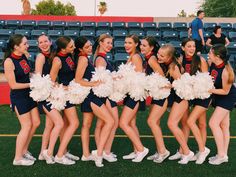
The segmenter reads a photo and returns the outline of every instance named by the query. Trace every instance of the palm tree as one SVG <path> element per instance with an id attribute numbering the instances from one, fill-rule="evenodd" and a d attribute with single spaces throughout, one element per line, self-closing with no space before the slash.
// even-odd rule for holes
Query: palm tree
<path id="1" fill-rule="evenodd" d="M 98 10 L 99 11 L 101 16 L 107 11 L 107 3 L 103 1 L 101 1 L 100 3 L 99 1 Z"/>
<path id="2" fill-rule="evenodd" d="M 23 4 L 22 8 L 23 6 L 23 10 L 22 14 L 25 15 L 29 15 L 31 10 L 31 6 L 29 0 L 21 0 L 21 1 Z"/>

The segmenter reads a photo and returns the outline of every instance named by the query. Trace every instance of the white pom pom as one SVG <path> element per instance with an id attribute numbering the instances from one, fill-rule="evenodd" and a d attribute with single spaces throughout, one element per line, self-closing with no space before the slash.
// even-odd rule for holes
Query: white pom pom
<path id="1" fill-rule="evenodd" d="M 77 83 L 73 80 L 69 83 L 68 87 L 67 98 L 71 104 L 79 104 L 83 102 L 86 97 L 87 97 L 90 92 L 91 87 L 86 87 L 82 86 L 78 83 Z"/>
<path id="2" fill-rule="evenodd" d="M 103 82 L 99 85 L 92 88 L 93 91 L 95 95 L 97 95 L 99 97 L 107 97 L 112 94 L 113 90 L 113 81 L 112 76 L 110 71 L 105 69 L 104 67 L 98 67 L 100 68 L 95 68 L 95 71 L 92 77 L 91 81 L 101 81 Z"/>
<path id="3" fill-rule="evenodd" d="M 49 75 L 47 75 L 42 77 L 38 72 L 37 74 L 33 74 L 31 78 L 30 79 L 30 87 L 31 89 L 30 93 L 30 97 L 32 97 L 34 101 L 42 101 L 46 100 L 49 96 L 53 86 L 53 84 Z"/>
<path id="4" fill-rule="evenodd" d="M 146 99 L 147 95 L 147 93 L 145 89 L 146 85 L 146 78 L 145 73 L 138 72 L 134 72 L 134 74 L 130 74 L 127 79 L 128 79 L 130 83 L 129 86 L 129 92 L 128 92 L 131 98 L 132 98 L 136 101 L 141 100 L 139 101 L 144 101 Z"/>
<path id="5" fill-rule="evenodd" d="M 166 98 L 170 95 L 170 88 L 166 88 L 170 85 L 170 83 L 167 78 L 164 77 L 157 73 L 150 74 L 152 75 L 147 76 L 147 84 L 146 89 L 147 89 L 149 94 L 154 100 L 158 100 Z"/>
<path id="6" fill-rule="evenodd" d="M 184 73 L 181 77 L 181 78 L 176 80 L 172 83 L 172 87 L 173 86 L 176 93 L 181 99 L 190 100 L 194 99 L 195 98 L 194 95 L 193 87 L 194 81 L 194 77 L 196 76 L 190 76 L 189 73 Z"/>
<path id="7" fill-rule="evenodd" d="M 214 84 L 212 78 L 208 72 L 203 73 L 199 72 L 198 71 L 195 77 L 195 81 L 193 86 L 195 98 L 204 99 L 208 98 L 210 97 L 210 93 L 208 91 L 213 88 L 214 88 Z"/>
<path id="8" fill-rule="evenodd" d="M 65 108 L 67 99 L 67 94 L 65 90 L 64 89 L 62 84 L 58 85 L 60 86 L 54 86 L 48 99 L 46 100 L 51 103 L 51 109 L 55 109 L 54 108 L 60 111 L 61 110 L 63 110 Z"/>

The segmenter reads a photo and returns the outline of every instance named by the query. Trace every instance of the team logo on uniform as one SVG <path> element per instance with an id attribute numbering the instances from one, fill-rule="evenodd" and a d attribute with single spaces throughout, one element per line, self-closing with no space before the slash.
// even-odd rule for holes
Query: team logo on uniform
<path id="1" fill-rule="evenodd" d="M 73 69 L 74 71 L 75 65 L 75 64 L 73 60 L 72 61 L 71 57 L 68 57 L 66 60 L 66 62 L 72 71 Z"/>
<path id="2" fill-rule="evenodd" d="M 30 71 L 30 67 L 27 62 L 26 60 L 23 60 L 19 62 L 19 63 L 25 74 L 28 74 Z"/>
<path id="3" fill-rule="evenodd" d="M 218 72 L 217 71 L 213 69 L 211 72 L 211 75 L 214 79 L 215 81 L 218 75 Z"/>

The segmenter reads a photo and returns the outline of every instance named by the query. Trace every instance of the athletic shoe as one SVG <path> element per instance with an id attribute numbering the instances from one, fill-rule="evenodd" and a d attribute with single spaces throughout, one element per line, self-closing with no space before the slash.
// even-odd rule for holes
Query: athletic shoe
<path id="1" fill-rule="evenodd" d="M 66 152 L 65 157 L 69 159 L 74 161 L 78 161 L 80 158 L 79 157 L 74 155 L 70 153 L 68 152 L 70 151 Z"/>
<path id="2" fill-rule="evenodd" d="M 116 159 L 110 152 L 110 154 L 106 154 L 103 150 L 103 158 L 109 162 L 116 162 L 117 161 L 117 157 Z"/>
<path id="3" fill-rule="evenodd" d="M 214 165 L 219 165 L 225 162 L 228 162 L 228 156 L 221 157 L 217 156 L 215 157 L 217 158 L 214 158 L 208 162 L 211 164 Z"/>
<path id="4" fill-rule="evenodd" d="M 105 165 L 101 162 L 103 162 L 103 156 L 98 156 L 97 153 L 97 149 L 96 151 L 92 151 L 92 155 L 94 156 L 94 159 L 96 167 L 102 167 Z"/>
<path id="5" fill-rule="evenodd" d="M 38 160 L 45 160 L 41 152 L 38 157 Z"/>
<path id="6" fill-rule="evenodd" d="M 134 162 L 141 162 L 146 155 L 148 154 L 149 150 L 149 149 L 144 147 L 144 150 L 141 152 L 137 152 L 136 154 L 138 155 L 131 161 Z"/>
<path id="7" fill-rule="evenodd" d="M 195 163 L 198 164 L 202 164 L 205 160 L 208 155 L 209 155 L 210 151 L 210 148 L 209 150 L 206 146 L 204 152 L 199 152 L 198 158 L 197 159 Z"/>
<path id="8" fill-rule="evenodd" d="M 23 158 L 34 161 L 36 161 L 36 158 L 32 156 L 32 155 L 28 150 L 23 156 Z"/>
<path id="9" fill-rule="evenodd" d="M 182 155 L 183 154 L 178 153 L 180 152 L 178 150 L 176 153 L 168 158 L 170 160 L 176 160 L 181 159 Z"/>
<path id="10" fill-rule="evenodd" d="M 208 160 L 211 161 L 217 158 L 219 156 L 217 155 L 214 156 L 210 157 L 209 156 Z M 228 163 L 228 156 L 226 156 L 227 161 Z"/>
<path id="11" fill-rule="evenodd" d="M 153 162 L 160 163 L 162 163 L 170 154 L 171 153 L 167 150 L 166 149 L 165 153 L 161 154 L 159 153 L 158 157 L 153 160 Z"/>
<path id="12" fill-rule="evenodd" d="M 182 159 L 177 162 L 180 164 L 186 164 L 191 160 L 189 159 L 193 158 L 194 154 L 191 150 L 188 155 L 180 155 L 183 156 L 180 158 Z"/>
<path id="13" fill-rule="evenodd" d="M 112 152 L 111 151 L 111 155 L 115 158 L 117 158 L 117 155 Z"/>
<path id="14" fill-rule="evenodd" d="M 44 150 L 42 154 L 44 158 L 45 159 L 47 164 L 54 164 L 55 163 L 54 158 L 53 156 L 49 156 L 48 154 L 48 150 Z"/>
<path id="15" fill-rule="evenodd" d="M 94 161 L 94 157 L 91 153 L 88 157 L 84 157 L 86 156 L 82 155 L 81 161 Z"/>
<path id="16" fill-rule="evenodd" d="M 62 158 L 57 157 L 57 154 L 54 159 L 55 162 L 60 164 L 67 165 L 71 165 L 75 164 L 75 161 L 73 161 L 69 159 L 64 156 L 60 157 Z"/>
<path id="17" fill-rule="evenodd" d="M 196 161 L 197 160 L 200 153 L 200 151 L 197 151 L 193 157 L 193 158 L 189 160 L 191 161 Z"/>
<path id="18" fill-rule="evenodd" d="M 16 161 L 16 160 L 13 161 L 13 165 L 18 166 L 30 166 L 34 164 L 34 161 L 27 159 L 23 158 L 21 159 Z"/>
<path id="19" fill-rule="evenodd" d="M 136 152 L 131 152 L 131 153 L 122 157 L 123 159 L 127 160 L 136 158 L 137 154 Z"/>
<path id="20" fill-rule="evenodd" d="M 155 160 L 153 159 L 158 158 L 158 153 L 156 151 L 156 153 L 152 155 L 147 157 L 147 160 Z"/>

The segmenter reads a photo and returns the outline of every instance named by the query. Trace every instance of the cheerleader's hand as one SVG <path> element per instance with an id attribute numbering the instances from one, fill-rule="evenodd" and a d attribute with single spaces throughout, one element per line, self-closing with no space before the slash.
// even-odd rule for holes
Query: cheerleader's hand
<path id="1" fill-rule="evenodd" d="M 214 91 L 214 89 L 210 89 L 210 90 L 207 91 L 212 94 Z"/>
<path id="2" fill-rule="evenodd" d="M 92 81 L 91 84 L 92 82 L 92 87 L 94 87 L 98 86 L 103 83 L 101 80 L 97 80 L 99 81 Z"/>
<path id="3" fill-rule="evenodd" d="M 169 84 L 165 86 L 164 85 L 163 89 L 171 89 L 172 88 L 172 84 Z"/>

